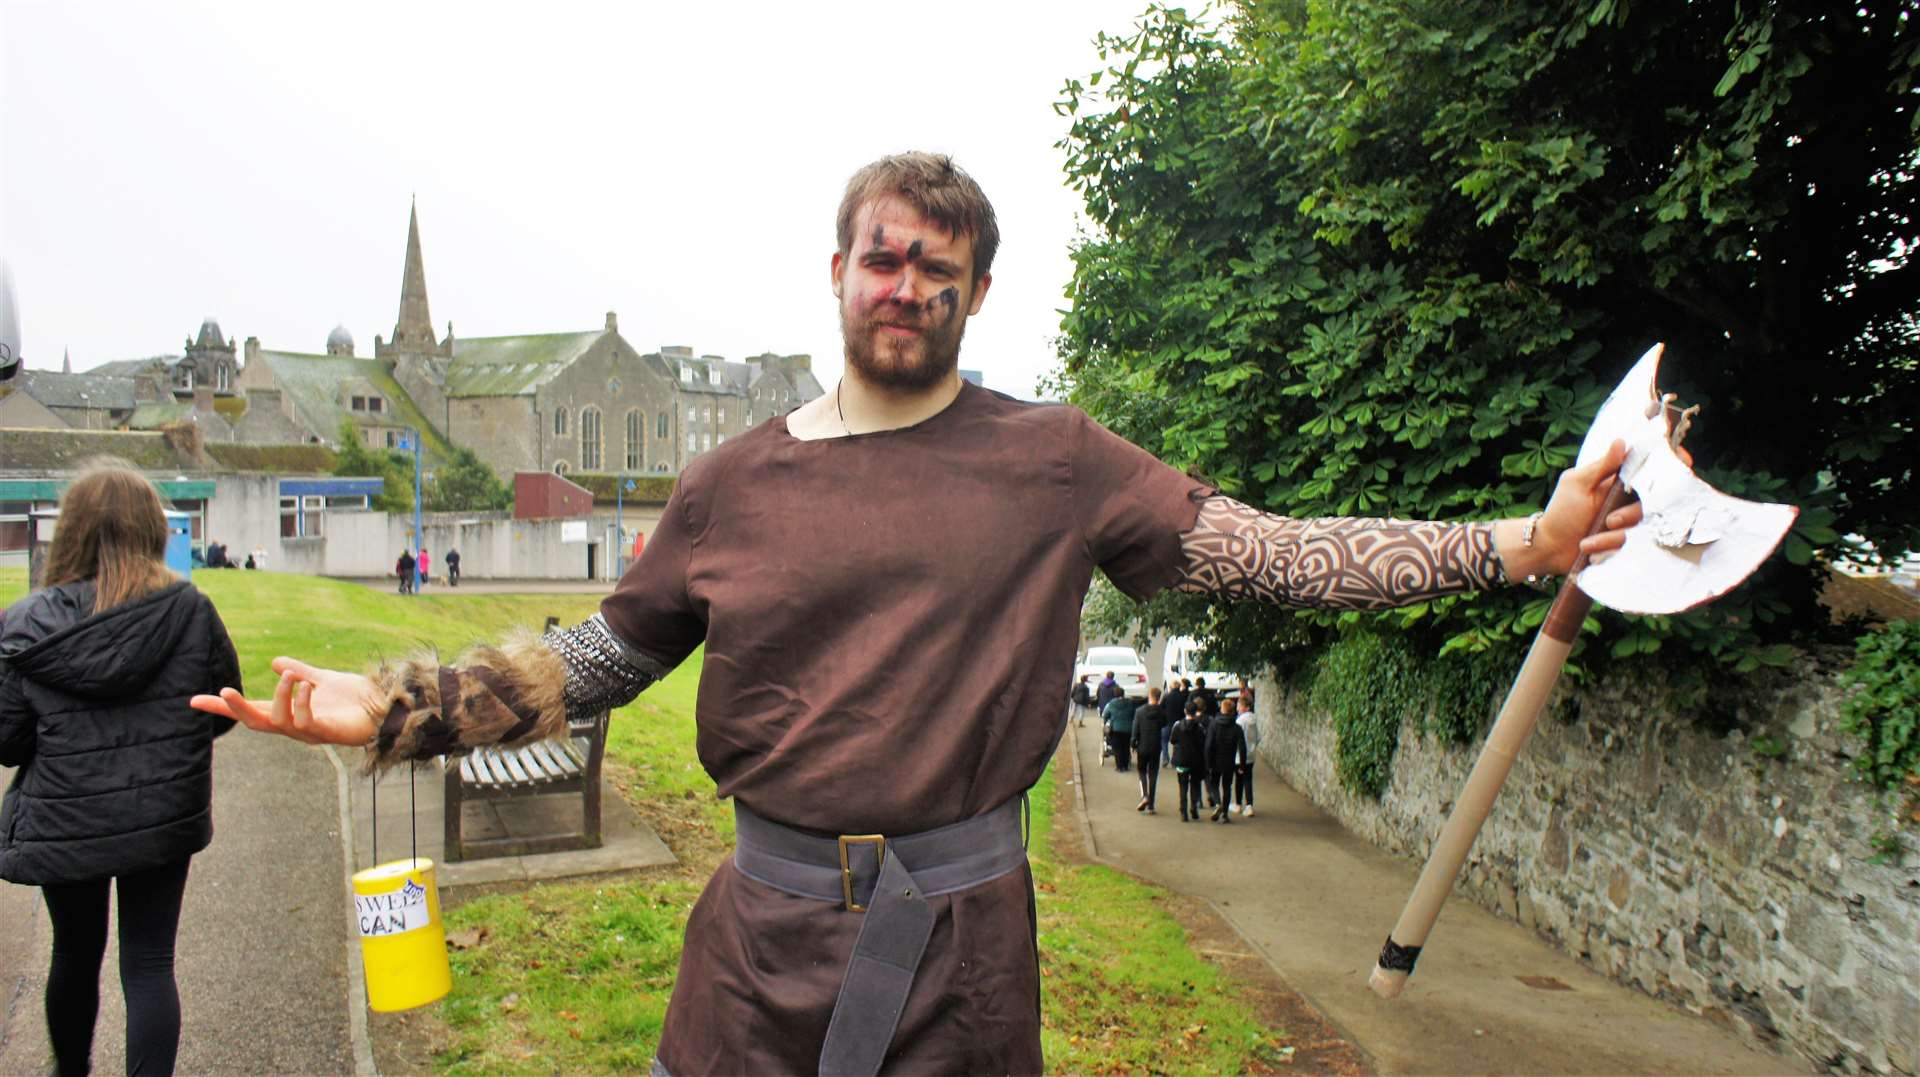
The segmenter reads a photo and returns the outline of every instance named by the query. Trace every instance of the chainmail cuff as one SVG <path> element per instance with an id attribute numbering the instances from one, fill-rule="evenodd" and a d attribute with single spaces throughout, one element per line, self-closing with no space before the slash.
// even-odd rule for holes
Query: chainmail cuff
<path id="1" fill-rule="evenodd" d="M 632 701 L 644 689 L 670 672 L 666 666 L 629 646 L 614 633 L 598 612 L 587 620 L 568 629 L 550 631 L 542 641 L 560 657 L 565 667 L 564 702 L 568 721 L 578 721 Z"/>

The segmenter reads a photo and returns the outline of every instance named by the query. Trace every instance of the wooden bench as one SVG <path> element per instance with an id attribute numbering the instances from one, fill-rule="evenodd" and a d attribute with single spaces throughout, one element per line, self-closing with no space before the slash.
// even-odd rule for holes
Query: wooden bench
<path id="1" fill-rule="evenodd" d="M 600 783 L 609 716 L 605 710 L 587 720 L 571 724 L 569 737 L 535 742 L 515 748 L 484 747 L 462 756 L 441 756 L 445 779 L 444 861 L 448 862 L 594 848 L 602 845 Z M 531 835 L 509 834 L 503 837 L 468 838 L 463 835 L 462 806 L 467 800 L 495 801 L 578 793 L 581 798 L 581 824 L 578 829 Z M 549 616 L 546 627 L 551 631 L 558 619 Z"/>
<path id="2" fill-rule="evenodd" d="M 484 747 L 462 756 L 442 757 L 445 774 L 445 857 L 446 862 L 594 848 L 602 845 L 600 783 L 609 714 L 603 711 L 589 721 L 572 725 L 569 737 L 535 742 L 516 748 Z M 467 800 L 494 801 L 573 794 L 581 796 L 581 823 L 580 828 L 541 834 L 478 838 L 463 836 L 462 806 Z"/>

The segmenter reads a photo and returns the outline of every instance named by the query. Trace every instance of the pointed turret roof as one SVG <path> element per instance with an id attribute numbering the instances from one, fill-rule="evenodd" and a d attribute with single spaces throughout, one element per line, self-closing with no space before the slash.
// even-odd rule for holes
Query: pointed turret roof
<path id="1" fill-rule="evenodd" d="M 417 217 L 417 205 L 410 207 L 409 230 L 398 317 L 391 342 L 394 348 L 402 350 L 432 350 L 436 343 L 429 310 Z"/>

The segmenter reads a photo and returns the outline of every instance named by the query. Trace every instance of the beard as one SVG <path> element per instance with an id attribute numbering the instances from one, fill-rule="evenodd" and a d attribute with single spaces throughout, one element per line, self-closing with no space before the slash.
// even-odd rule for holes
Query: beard
<path id="1" fill-rule="evenodd" d="M 967 318 L 949 304 L 947 321 L 937 323 L 931 315 L 942 308 L 936 304 L 923 307 L 917 314 L 882 308 L 865 318 L 857 318 L 843 305 L 840 315 L 846 364 L 863 381 L 876 387 L 904 391 L 924 390 L 939 384 L 956 370 Z M 920 332 L 907 338 L 887 335 L 882 328 L 888 325 L 909 325 Z"/>

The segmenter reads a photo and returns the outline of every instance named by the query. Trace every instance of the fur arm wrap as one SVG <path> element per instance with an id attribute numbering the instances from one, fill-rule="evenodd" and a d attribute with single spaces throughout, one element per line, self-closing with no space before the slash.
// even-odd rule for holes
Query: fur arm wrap
<path id="1" fill-rule="evenodd" d="M 527 634 L 498 647 L 480 645 L 464 653 L 454 666 L 443 665 L 430 653 L 379 669 L 373 676 L 388 705 L 367 761 L 369 769 L 497 744 L 512 746 L 565 734 L 570 720 L 580 720 L 628 702 L 668 670 L 622 643 L 596 614 L 585 623 L 538 638 Z"/>
<path id="2" fill-rule="evenodd" d="M 443 666 L 431 653 L 383 667 L 372 676 L 387 700 L 387 709 L 367 759 L 369 769 L 461 751 L 488 744 L 517 744 L 558 735 L 567 729 L 563 692 L 566 670 L 559 656 L 537 639 L 527 635 L 499 647 L 477 646 L 462 655 L 457 666 Z"/>

